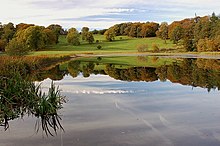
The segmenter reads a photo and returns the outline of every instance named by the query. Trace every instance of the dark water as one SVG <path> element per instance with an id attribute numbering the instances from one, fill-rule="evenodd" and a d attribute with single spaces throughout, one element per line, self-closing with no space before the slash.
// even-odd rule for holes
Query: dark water
<path id="1" fill-rule="evenodd" d="M 196 59 L 181 59 L 151 58 L 143 57 L 138 59 L 136 64 L 122 62 L 124 63 L 120 64 L 115 61 L 108 58 L 82 59 L 72 61 L 66 64 L 59 65 L 51 69 L 43 71 L 33 74 L 33 78 L 42 84 L 44 91 L 51 85 L 51 79 L 56 80 L 55 84 L 59 86 L 65 96 L 67 101 L 58 113 L 62 119 L 60 121 L 65 131 L 58 129 L 56 136 L 47 136 L 41 129 L 36 133 L 35 124 L 38 118 L 26 115 L 22 118 L 19 117 L 9 121 L 9 128 L 5 131 L 4 127 L 0 127 L 0 146 L 28 146 L 33 145 L 48 146 L 131 146 L 220 146 L 220 99 L 219 95 L 220 81 L 220 60 Z"/>

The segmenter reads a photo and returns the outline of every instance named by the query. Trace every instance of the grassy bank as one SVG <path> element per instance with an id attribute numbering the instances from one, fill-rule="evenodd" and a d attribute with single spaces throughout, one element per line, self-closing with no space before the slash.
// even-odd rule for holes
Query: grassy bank
<path id="1" fill-rule="evenodd" d="M 137 52 L 137 46 L 143 44 L 148 44 L 148 51 L 152 50 L 152 45 L 155 44 L 160 48 L 167 49 L 173 48 L 177 47 L 170 41 L 168 41 L 165 45 L 164 41 L 159 38 L 153 37 L 155 38 L 132 38 L 125 36 L 116 36 L 115 41 L 111 42 L 106 41 L 103 35 L 94 35 L 96 41 L 97 39 L 98 43 L 89 44 L 85 41 L 81 41 L 81 45 L 77 46 L 73 46 L 73 45 L 67 43 L 65 36 L 60 36 L 58 45 L 48 46 L 49 47 L 44 50 L 35 52 L 33 52 L 29 55 L 62 55 L 83 54 L 93 54 L 114 53 L 133 53 Z M 101 45 L 103 49 L 97 49 L 97 45 Z"/>

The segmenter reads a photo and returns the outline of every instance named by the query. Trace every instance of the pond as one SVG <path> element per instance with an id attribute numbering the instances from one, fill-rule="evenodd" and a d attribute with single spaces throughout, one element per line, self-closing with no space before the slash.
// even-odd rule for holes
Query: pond
<path id="1" fill-rule="evenodd" d="M 84 58 L 74 59 L 68 62 L 62 63 L 31 74 L 36 84 L 41 83 L 42 91 L 47 91 L 51 84 L 52 80 L 61 90 L 62 95 L 66 95 L 65 102 L 58 111 L 60 127 L 50 129 L 53 135 L 46 135 L 44 130 L 40 127 L 36 131 L 36 123 L 41 124 L 38 117 L 27 113 L 21 116 L 8 121 L 8 126 L 6 130 L 3 122 L 1 123 L 0 142 L 0 146 L 28 146 L 32 145 L 45 146 L 93 146 L 144 146 L 148 145 L 157 146 L 211 146 L 216 146 L 220 145 L 220 99 L 219 95 L 220 83 L 220 60 L 209 59 L 171 58 L 163 57 L 132 56 L 128 57 L 106 57 Z"/>

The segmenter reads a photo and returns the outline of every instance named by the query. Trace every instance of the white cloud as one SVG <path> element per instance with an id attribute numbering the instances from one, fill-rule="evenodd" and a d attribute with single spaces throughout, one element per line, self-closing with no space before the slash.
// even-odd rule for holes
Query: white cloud
<path id="1" fill-rule="evenodd" d="M 68 27 L 72 26 L 77 27 L 87 26 L 95 28 L 105 28 L 111 26 L 112 24 L 119 23 L 124 21 L 122 16 L 121 19 L 112 17 L 113 18 L 105 18 L 105 15 L 113 14 L 116 15 L 136 13 L 139 17 L 144 17 L 146 12 L 146 15 L 150 15 L 153 20 L 158 20 L 162 15 L 164 19 L 159 21 L 166 21 L 166 19 L 176 18 L 177 19 L 182 19 L 189 16 L 193 17 L 194 13 L 196 13 L 199 15 L 206 15 L 211 14 L 214 10 L 218 15 L 219 9 L 220 1 L 214 0 L 187 0 L 183 1 L 169 0 L 137 0 L 111 0 L 107 1 L 99 0 L 15 0 L 0 0 L 0 22 L 6 23 L 10 22 L 17 23 L 23 22 L 28 23 L 34 23 L 40 25 L 48 25 L 53 23 L 57 23 Z M 79 19 L 87 16 L 103 16 L 102 21 L 95 22 Z M 64 21 L 64 18 L 76 18 L 71 21 Z M 130 21 L 135 21 L 135 18 L 130 18 Z"/>

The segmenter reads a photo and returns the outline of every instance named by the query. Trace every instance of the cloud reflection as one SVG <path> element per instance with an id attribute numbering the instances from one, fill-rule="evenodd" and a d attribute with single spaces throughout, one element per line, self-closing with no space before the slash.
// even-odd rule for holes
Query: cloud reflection
<path id="1" fill-rule="evenodd" d="M 75 94 L 131 94 L 135 93 L 135 91 L 129 90 L 125 91 L 127 90 L 76 90 L 72 91 L 65 91 L 68 92 Z"/>

